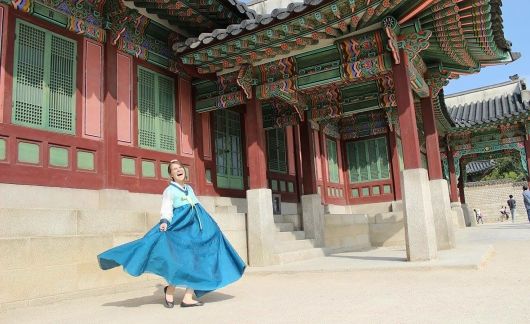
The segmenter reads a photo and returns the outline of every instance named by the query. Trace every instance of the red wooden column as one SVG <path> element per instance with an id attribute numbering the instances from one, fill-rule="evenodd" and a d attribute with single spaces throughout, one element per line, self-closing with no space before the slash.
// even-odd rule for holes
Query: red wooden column
<path id="1" fill-rule="evenodd" d="M 116 147 L 118 145 L 117 120 L 117 50 L 115 46 L 111 44 L 110 40 L 106 41 L 105 48 L 104 91 L 104 135 L 105 149 L 103 161 L 104 175 L 104 188 L 114 188 L 120 171 L 119 165 L 120 161 L 119 156 L 114 152 L 117 152 Z"/>
<path id="2" fill-rule="evenodd" d="M 397 134 L 394 128 L 394 131 L 389 132 L 389 137 L 390 154 L 392 169 L 393 188 L 394 194 L 394 200 L 402 200 L 401 189 L 400 178 L 401 178 L 399 162 L 399 156 L 397 142 Z"/>
<path id="3" fill-rule="evenodd" d="M 321 167 L 322 173 L 322 187 L 321 196 L 324 203 L 328 203 L 328 187 L 329 183 L 328 179 L 329 173 L 329 169 L 327 153 L 327 149 L 326 136 L 322 129 L 318 134 L 320 145 L 320 156 L 316 158 L 320 158 L 322 169 Z"/>
<path id="4" fill-rule="evenodd" d="M 459 196 L 457 184 L 457 180 L 455 172 L 453 153 L 452 151 L 448 151 L 447 154 L 447 158 L 449 167 L 450 181 L 450 186 L 449 190 L 450 194 L 450 201 L 453 202 L 459 202 Z"/>
<path id="5" fill-rule="evenodd" d="M 525 138 L 524 142 L 526 155 L 527 167 L 530 173 L 530 135 L 526 135 Z M 530 188 L 530 174 L 527 174 L 527 182 Z"/>
<path id="6" fill-rule="evenodd" d="M 313 134 L 313 131 L 310 123 L 306 116 L 305 120 L 300 124 L 300 147 L 302 155 L 302 163 L 303 185 L 303 195 L 317 194 L 317 181 L 316 177 L 315 152 L 315 146 Z"/>
<path id="7" fill-rule="evenodd" d="M 429 180 L 437 180 L 443 178 L 440 155 L 438 132 L 437 132 L 432 99 L 432 89 L 430 89 L 430 95 L 426 98 L 421 98 L 421 102 L 422 116 L 424 124 L 424 130 L 426 138 L 426 144 Z"/>
<path id="8" fill-rule="evenodd" d="M 206 173 L 204 159 L 204 154 L 203 141 L 201 140 L 194 141 L 193 152 L 195 157 L 195 161 L 194 165 L 195 167 L 196 183 L 195 185 L 197 189 L 195 190 L 198 195 L 204 195 L 206 191 Z M 194 139 L 200 139 L 203 131 L 202 126 L 202 118 L 201 114 L 196 113 L 192 113 L 193 117 L 193 123 Z"/>
<path id="9" fill-rule="evenodd" d="M 249 189 L 268 188 L 267 177 L 267 161 L 265 152 L 266 148 L 265 137 L 265 133 L 263 127 L 263 118 L 261 106 L 259 100 L 256 99 L 255 90 L 253 90 L 252 98 L 247 101 L 245 113 L 245 126 L 247 153 L 247 158 L 249 170 Z"/>
<path id="10" fill-rule="evenodd" d="M 397 103 L 397 107 L 399 118 L 400 132 L 403 151 L 407 153 L 403 155 L 404 169 L 417 169 L 422 167 L 420 153 L 420 149 L 417 128 L 416 117 L 413 98 L 408 73 L 408 58 L 406 54 L 403 50 L 400 50 L 400 54 L 401 64 L 397 65 L 393 65 L 393 72 L 396 95 Z"/>

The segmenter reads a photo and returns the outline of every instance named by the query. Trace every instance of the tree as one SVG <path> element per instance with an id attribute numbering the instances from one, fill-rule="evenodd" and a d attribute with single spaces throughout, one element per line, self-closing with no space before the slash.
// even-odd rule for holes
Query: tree
<path id="1" fill-rule="evenodd" d="M 512 155 L 495 159 L 495 165 L 493 169 L 489 172 L 481 177 L 477 177 L 475 181 L 500 180 L 505 179 L 515 181 L 522 181 L 526 180 L 526 172 L 522 167 L 521 162 L 518 156 Z"/>

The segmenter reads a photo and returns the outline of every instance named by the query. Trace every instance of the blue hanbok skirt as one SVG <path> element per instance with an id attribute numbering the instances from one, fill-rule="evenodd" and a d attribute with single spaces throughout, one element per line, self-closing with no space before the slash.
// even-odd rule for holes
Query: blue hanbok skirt
<path id="1" fill-rule="evenodd" d="M 121 265 L 126 272 L 133 276 L 138 276 L 144 273 L 153 273 L 165 278 L 169 285 L 193 288 L 197 297 L 227 285 L 241 278 L 246 266 L 244 262 L 224 236 L 216 223 L 199 203 L 194 206 L 187 205 L 174 209 L 172 221 L 165 232 L 160 232 L 158 223 L 140 239 L 112 248 L 98 255 L 99 267 L 104 270 L 110 269 Z"/>

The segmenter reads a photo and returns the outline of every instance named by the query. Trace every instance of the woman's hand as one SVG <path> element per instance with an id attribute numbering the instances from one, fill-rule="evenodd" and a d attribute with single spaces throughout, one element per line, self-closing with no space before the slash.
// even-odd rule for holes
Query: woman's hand
<path id="1" fill-rule="evenodd" d="M 165 223 L 161 223 L 159 227 L 160 231 L 165 232 L 167 229 L 167 223 L 163 222 Z"/>

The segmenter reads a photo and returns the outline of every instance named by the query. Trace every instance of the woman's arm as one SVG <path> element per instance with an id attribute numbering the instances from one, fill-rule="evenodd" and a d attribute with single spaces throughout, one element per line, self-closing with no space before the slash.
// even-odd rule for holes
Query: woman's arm
<path id="1" fill-rule="evenodd" d="M 166 188 L 163 193 L 161 208 L 160 215 L 161 213 L 160 226 L 160 230 L 164 232 L 167 228 L 167 226 L 171 221 L 173 213 L 173 202 L 172 195 L 170 189 L 171 188 Z"/>

